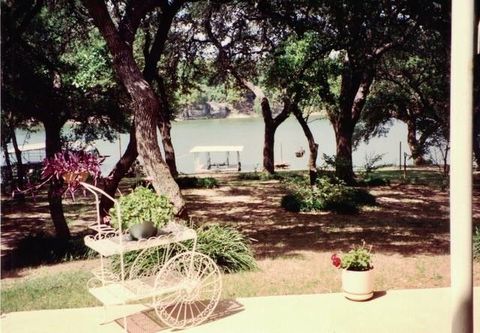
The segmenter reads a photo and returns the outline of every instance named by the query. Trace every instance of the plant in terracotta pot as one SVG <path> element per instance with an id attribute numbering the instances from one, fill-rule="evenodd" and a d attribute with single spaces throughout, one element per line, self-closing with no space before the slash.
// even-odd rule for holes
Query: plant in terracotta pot
<path id="1" fill-rule="evenodd" d="M 140 239 L 152 237 L 156 235 L 159 228 L 163 227 L 170 222 L 173 216 L 173 206 L 165 196 L 158 195 L 149 189 L 144 187 L 138 187 L 129 194 L 121 197 L 118 201 L 121 217 L 121 226 L 122 230 L 129 230 L 130 236 L 134 239 Z M 116 211 L 113 207 L 109 212 L 112 226 L 118 228 L 118 218 L 116 215 Z"/>
<path id="2" fill-rule="evenodd" d="M 367 300 L 373 297 L 373 268 L 371 254 L 371 246 L 367 248 L 364 241 L 362 245 L 355 247 L 351 250 L 342 256 L 335 254 L 331 255 L 332 264 L 336 267 L 342 270 L 342 287 L 345 297 L 352 300 L 359 301 Z"/>

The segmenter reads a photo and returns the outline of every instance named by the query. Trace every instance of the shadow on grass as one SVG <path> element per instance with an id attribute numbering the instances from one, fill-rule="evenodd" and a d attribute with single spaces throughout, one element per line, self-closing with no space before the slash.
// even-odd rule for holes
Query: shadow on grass
<path id="1" fill-rule="evenodd" d="M 68 240 L 63 240 L 41 233 L 36 235 L 30 235 L 18 241 L 14 249 L 7 251 L 2 255 L 1 266 L 2 278 L 7 277 L 13 277 L 15 270 L 26 267 L 33 267 L 75 260 L 92 258 L 96 255 L 85 246 L 83 240 L 84 234 L 77 234 Z"/>
<path id="2" fill-rule="evenodd" d="M 358 244 L 363 240 L 372 245 L 375 252 L 408 256 L 413 255 L 445 255 L 449 253 L 449 200 L 448 193 L 439 189 L 421 185 L 401 184 L 377 187 L 371 190 L 380 205 L 376 207 L 366 208 L 356 215 L 344 215 L 323 212 L 305 213 L 290 213 L 280 207 L 281 197 L 287 193 L 284 187 L 278 182 L 267 183 L 254 183 L 250 186 L 234 187 L 231 183 L 214 190 L 207 196 L 202 193 L 190 191 L 185 194 L 192 219 L 200 224 L 213 222 L 226 223 L 235 226 L 248 237 L 254 240 L 252 244 L 257 258 L 285 256 L 300 250 L 309 250 L 326 252 L 337 251 L 348 251 L 352 245 Z M 475 189 L 474 196 L 474 224 L 480 224 L 480 193 Z"/>

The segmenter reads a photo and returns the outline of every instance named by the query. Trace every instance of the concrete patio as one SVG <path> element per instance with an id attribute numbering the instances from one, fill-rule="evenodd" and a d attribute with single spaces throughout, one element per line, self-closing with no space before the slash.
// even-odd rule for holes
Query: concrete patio
<path id="1" fill-rule="evenodd" d="M 366 302 L 353 302 L 347 300 L 339 293 L 306 295 L 244 298 L 221 301 L 210 321 L 197 327 L 183 331 L 195 333 L 256 332 L 260 333 L 321 332 L 390 332 L 422 332 L 450 332 L 450 288 L 445 288 L 431 289 L 394 290 L 383 292 L 377 292 L 374 299 Z M 102 307 L 92 308 L 53 310 L 9 313 L 1 317 L 1 332 L 5 333 L 102 332 L 122 332 L 123 320 L 111 321 L 106 324 L 100 324 L 104 319 L 105 313 Z M 141 305 L 131 305 L 123 307 L 110 307 L 107 314 L 109 318 L 120 317 L 124 311 L 134 314 L 127 318 L 129 332 L 142 332 L 147 333 L 176 331 L 166 328 L 156 317 L 154 312 L 148 311 Z M 475 332 L 480 332 L 480 287 L 474 288 L 474 306 Z"/>

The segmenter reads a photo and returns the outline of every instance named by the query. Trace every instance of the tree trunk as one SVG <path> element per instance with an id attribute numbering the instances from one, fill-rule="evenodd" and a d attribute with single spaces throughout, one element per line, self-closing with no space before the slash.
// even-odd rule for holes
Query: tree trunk
<path id="1" fill-rule="evenodd" d="M 414 162 L 414 165 L 419 166 L 427 164 L 424 158 L 424 150 L 422 146 L 417 139 L 416 135 L 417 135 L 415 119 L 409 119 L 406 121 L 408 130 L 407 139 L 408 144 L 411 151 L 412 158 Z"/>
<path id="2" fill-rule="evenodd" d="M 62 202 L 63 180 L 52 178 L 48 192 L 48 198 L 50 214 L 54 225 L 57 238 L 64 239 L 70 238 L 70 231 L 65 219 Z M 56 124 L 52 122 L 46 121 L 43 123 L 45 130 L 46 139 L 45 143 L 46 147 L 46 157 L 50 158 L 54 156 L 54 154 L 61 151 L 61 140 L 60 135 L 63 124 Z"/>
<path id="3" fill-rule="evenodd" d="M 356 184 L 355 177 L 353 170 L 352 155 L 352 145 L 353 127 L 349 124 L 344 124 L 341 122 L 337 122 L 334 126 L 335 135 L 336 139 L 336 176 L 344 181 L 348 185 L 352 185 Z"/>
<path id="4" fill-rule="evenodd" d="M 177 178 L 178 173 L 175 156 L 175 152 L 171 138 L 171 123 L 170 119 L 171 111 L 166 90 L 163 79 L 157 75 L 156 78 L 156 83 L 157 81 L 160 96 L 160 100 L 162 108 L 162 113 L 159 114 L 158 125 L 162 138 L 162 142 L 164 150 L 165 156 L 165 161 L 169 169 L 172 176 Z"/>
<path id="5" fill-rule="evenodd" d="M 169 169 L 172 176 L 177 178 L 178 172 L 176 164 L 175 156 L 175 152 L 171 138 L 171 123 L 169 119 L 165 121 L 160 121 L 158 125 L 162 138 L 162 142 L 164 150 L 165 156 L 165 161 Z"/>
<path id="6" fill-rule="evenodd" d="M 274 174 L 275 170 L 274 161 L 274 150 L 275 134 L 276 130 L 280 124 L 287 119 L 289 115 L 291 110 L 291 106 L 289 100 L 285 99 L 283 109 L 280 114 L 273 118 L 272 113 L 268 99 L 264 97 L 263 93 L 256 93 L 254 89 L 248 88 L 258 96 L 263 96 L 261 100 L 261 104 L 262 114 L 265 126 L 264 137 L 263 160 L 263 169 L 270 174 Z"/>
<path id="7" fill-rule="evenodd" d="M 473 127 L 473 146 L 474 158 L 477 166 L 477 170 L 480 171 L 480 105 L 477 105 L 474 110 Z"/>
<path id="8" fill-rule="evenodd" d="M 111 196 L 114 197 L 116 191 L 120 182 L 133 164 L 138 156 L 137 146 L 136 142 L 135 133 L 135 125 L 132 121 L 132 126 L 130 134 L 130 138 L 126 150 L 120 159 L 112 170 L 109 174 L 104 180 L 104 191 Z M 102 224 L 105 218 L 104 217 L 108 215 L 109 210 L 114 206 L 113 202 L 108 198 L 102 195 L 100 203 L 100 216 Z"/>
<path id="9" fill-rule="evenodd" d="M 119 32 L 112 21 L 104 2 L 100 1 L 87 0 L 86 2 L 89 12 L 104 38 L 112 56 L 112 65 L 121 83 L 126 90 L 131 100 L 131 106 L 135 118 L 137 147 L 139 155 L 142 161 L 147 175 L 151 178 L 153 186 L 158 194 L 167 196 L 174 206 L 174 213 L 181 214 L 185 204 L 179 188 L 162 158 L 157 135 L 157 118 L 161 111 L 161 105 L 151 85 L 146 81 L 133 56 L 133 41 L 125 41 L 125 36 L 121 37 Z M 123 26 L 121 30 L 127 31 L 134 36 L 136 29 L 131 26 Z"/>
<path id="10" fill-rule="evenodd" d="M 2 172 L 2 177 L 5 175 L 5 179 L 2 179 L 2 193 L 8 193 L 6 189 L 7 187 L 6 183 L 7 184 L 9 184 L 10 188 L 10 192 L 13 192 L 14 184 L 12 168 L 10 159 L 8 151 L 8 147 L 6 139 L 3 135 L 1 139 L 2 146 L 3 152 L 4 150 L 5 162 L 6 166 L 5 167 L 5 174 L 3 174 Z"/>
<path id="11" fill-rule="evenodd" d="M 274 163 L 274 140 L 276 129 L 275 122 L 273 121 L 272 114 L 269 103 L 268 99 L 264 96 L 261 101 L 261 106 L 263 118 L 265 126 L 264 135 L 263 160 L 263 169 L 270 174 L 274 174 L 275 170 Z"/>
<path id="12" fill-rule="evenodd" d="M 318 154 L 318 145 L 315 141 L 314 137 L 309 127 L 300 110 L 297 105 L 293 107 L 293 113 L 297 120 L 301 126 L 304 133 L 307 139 L 310 153 L 308 165 L 310 181 L 310 185 L 314 187 L 318 175 L 317 170 L 316 162 Z"/>
<path id="13" fill-rule="evenodd" d="M 17 185 L 19 188 L 23 188 L 25 177 L 25 172 L 23 163 L 22 158 L 22 153 L 19 149 L 15 131 L 13 127 L 10 127 L 11 131 L 11 135 L 12 143 L 14 149 L 17 162 L 16 166 L 17 168 Z"/>
<path id="14" fill-rule="evenodd" d="M 274 165 L 274 139 L 276 128 L 269 122 L 265 121 L 264 141 L 263 154 L 263 166 L 264 170 L 270 174 L 274 174 L 275 170 Z"/>

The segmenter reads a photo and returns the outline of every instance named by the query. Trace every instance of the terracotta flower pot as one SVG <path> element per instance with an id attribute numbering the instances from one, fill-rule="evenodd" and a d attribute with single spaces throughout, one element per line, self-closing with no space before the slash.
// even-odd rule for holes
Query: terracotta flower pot
<path id="1" fill-rule="evenodd" d="M 351 300 L 358 301 L 364 301 L 369 299 L 373 297 L 374 290 L 373 289 L 373 269 L 366 271 L 353 271 L 344 269 L 342 272 L 342 287 L 345 297 Z"/>
<path id="2" fill-rule="evenodd" d="M 62 177 L 66 183 L 71 183 L 74 181 L 84 182 L 84 181 L 88 178 L 89 174 L 88 172 L 67 172 L 63 174 Z"/>

